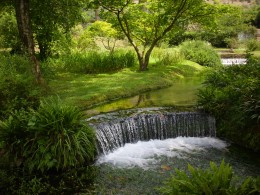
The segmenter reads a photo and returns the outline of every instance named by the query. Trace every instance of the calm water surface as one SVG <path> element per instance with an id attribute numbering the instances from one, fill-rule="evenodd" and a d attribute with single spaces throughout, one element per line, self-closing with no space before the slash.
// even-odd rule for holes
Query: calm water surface
<path id="1" fill-rule="evenodd" d="M 195 106 L 197 98 L 196 94 L 199 88 L 202 87 L 203 78 L 199 77 L 181 79 L 172 85 L 171 87 L 148 92 L 132 97 L 118 100 L 95 107 L 86 111 L 88 116 L 109 112 L 120 110 L 135 108 L 152 107 L 161 107 L 165 106 L 178 107 L 186 107 Z"/>

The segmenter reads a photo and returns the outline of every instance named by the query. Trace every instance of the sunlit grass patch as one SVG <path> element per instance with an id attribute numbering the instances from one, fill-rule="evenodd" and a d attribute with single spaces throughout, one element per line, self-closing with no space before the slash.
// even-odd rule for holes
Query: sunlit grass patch
<path id="1" fill-rule="evenodd" d="M 166 66 L 151 66 L 148 71 L 140 72 L 132 69 L 126 68 L 119 72 L 107 74 L 99 74 L 93 75 L 85 74 L 63 73 L 57 74 L 57 78 L 49 83 L 52 90 L 52 95 L 57 95 L 66 103 L 83 107 L 87 107 L 97 103 L 103 102 L 124 97 L 128 97 L 147 91 L 166 87 L 171 85 L 175 80 L 186 76 L 190 76 L 200 72 L 204 68 L 193 62 L 187 61 L 183 61 L 179 64 Z"/>

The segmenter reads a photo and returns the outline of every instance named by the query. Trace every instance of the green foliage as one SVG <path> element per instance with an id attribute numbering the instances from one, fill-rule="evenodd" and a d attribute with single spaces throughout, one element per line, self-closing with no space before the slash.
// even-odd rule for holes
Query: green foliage
<path id="1" fill-rule="evenodd" d="M 228 47 L 229 48 L 232 50 L 235 49 L 237 49 L 239 45 L 237 38 L 227 38 L 224 40 Z"/>
<path id="2" fill-rule="evenodd" d="M 84 30 L 82 26 L 78 26 L 74 28 L 72 33 L 74 38 L 73 39 L 75 43 L 75 50 L 79 52 L 79 53 L 83 52 L 87 52 L 89 51 L 98 49 L 98 47 L 94 39 L 93 35 L 89 29 L 90 28 L 85 28 Z"/>
<path id="3" fill-rule="evenodd" d="M 217 133 L 221 136 L 225 136 L 237 143 L 258 151 L 260 150 L 260 112 L 259 108 L 260 86 L 260 81 L 259 77 L 260 73 L 260 64 L 251 60 L 247 65 L 241 65 L 224 67 L 214 70 L 207 75 L 204 88 L 200 90 L 198 95 L 199 97 L 198 104 L 205 110 L 216 117 L 217 121 L 218 129 Z"/>
<path id="4" fill-rule="evenodd" d="M 170 41 L 171 44 L 177 45 L 184 41 L 188 39 L 197 40 L 204 40 L 209 42 L 215 47 L 231 47 L 230 42 L 234 47 L 240 43 L 236 40 L 239 36 L 239 34 L 243 34 L 247 38 L 251 38 L 255 37 L 256 32 L 256 28 L 252 26 L 252 21 L 254 20 L 256 13 L 253 9 L 235 5 L 218 3 L 214 2 L 214 8 L 211 12 L 211 18 L 210 22 L 201 24 L 202 25 L 196 25 L 192 28 L 184 29 L 186 30 L 177 34 L 176 40 L 174 36 Z"/>
<path id="5" fill-rule="evenodd" d="M 186 41 L 182 43 L 180 47 L 181 52 L 183 53 L 186 59 L 193 61 L 203 66 L 207 66 L 212 67 L 221 65 L 220 57 L 219 56 L 216 51 L 212 48 L 212 46 L 205 42 L 201 41 Z"/>
<path id="6" fill-rule="evenodd" d="M 96 73 L 101 73 L 114 72 L 120 70 L 124 68 L 128 68 L 132 67 L 136 64 L 136 60 L 135 56 L 133 52 L 129 51 L 128 51 L 119 50 L 112 53 L 104 52 L 91 51 L 87 53 L 83 54 L 84 53 L 74 53 L 70 55 L 67 55 L 62 57 L 56 61 L 55 60 L 50 63 L 57 64 L 59 64 L 59 67 L 67 71 L 77 73 L 85 73 L 89 74 Z"/>
<path id="7" fill-rule="evenodd" d="M 223 160 L 221 164 L 218 168 L 214 162 L 210 162 L 210 168 L 203 170 L 199 168 L 196 169 L 190 165 L 188 165 L 189 174 L 186 174 L 184 171 L 176 169 L 174 175 L 167 181 L 163 187 L 159 188 L 160 193 L 165 194 L 189 194 L 193 195 L 197 194 L 197 195 L 201 194 L 214 195 L 219 194 L 223 195 L 240 194 L 256 194 L 260 192 L 257 186 L 259 181 L 253 179 L 249 177 L 240 185 L 238 187 L 232 184 L 232 178 L 234 178 L 234 175 L 232 171 L 232 167 L 228 164 L 225 164 Z"/>
<path id="8" fill-rule="evenodd" d="M 46 0 L 40 2 L 36 0 L 32 0 L 30 3 L 31 8 L 30 13 L 32 28 L 39 47 L 40 52 L 39 54 L 41 59 L 44 60 L 52 54 L 60 53 L 56 48 L 63 50 L 64 45 L 68 44 L 70 40 L 70 35 L 69 33 L 72 27 L 73 27 L 80 22 L 83 22 L 83 17 L 82 13 L 88 4 L 88 0 L 69 0 L 71 1 L 63 0 Z"/>
<path id="9" fill-rule="evenodd" d="M 103 44 L 104 48 L 112 52 L 114 51 L 116 41 L 120 38 L 120 34 L 119 33 L 116 29 L 112 27 L 112 24 L 104 21 L 95 21 L 93 24 L 88 27 L 88 29 L 94 38 L 98 41 L 99 41 Z"/>
<path id="10" fill-rule="evenodd" d="M 41 91 L 34 82 L 34 77 L 32 73 L 32 65 L 26 57 L 15 55 L 6 55 L 0 54 L 0 116 L 3 117 L 14 110 L 17 109 L 33 107 L 37 107 L 39 103 L 39 99 Z"/>
<path id="11" fill-rule="evenodd" d="M 259 41 L 258 41 L 255 39 L 250 39 L 246 41 L 246 48 L 248 52 L 250 52 L 260 49 L 260 45 Z"/>
<path id="12" fill-rule="evenodd" d="M 27 113 L 23 111 L 15 112 L 7 119 L 0 122 L 0 140 L 5 156 L 10 159 L 14 159 L 14 163 L 19 166 L 21 164 L 30 171 L 39 170 L 43 172 L 54 169 L 59 170 L 65 170 L 73 167 L 77 167 L 90 162 L 94 159 L 95 149 L 95 136 L 93 130 L 83 121 L 84 115 L 77 108 L 69 106 L 62 105 L 59 101 L 42 102 L 38 110 Z"/>
<path id="13" fill-rule="evenodd" d="M 10 48 L 13 50 L 10 52 L 14 53 L 18 53 L 21 52 L 21 43 L 19 39 L 18 32 L 18 30 L 16 22 L 15 14 L 13 10 L 9 10 L 7 11 L 3 11 L 3 13 L 1 13 L 0 20 L 0 48 Z"/>

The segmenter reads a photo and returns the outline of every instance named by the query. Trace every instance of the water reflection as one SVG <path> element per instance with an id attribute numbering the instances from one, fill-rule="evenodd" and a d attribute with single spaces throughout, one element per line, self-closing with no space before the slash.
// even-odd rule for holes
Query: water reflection
<path id="1" fill-rule="evenodd" d="M 95 107 L 86 111 L 86 115 L 90 116 L 102 113 L 110 112 L 119 110 L 135 108 L 152 107 L 172 106 L 181 107 L 185 107 L 194 106 L 196 103 L 197 97 L 196 95 L 197 91 L 202 85 L 203 77 L 193 77 L 191 78 L 185 78 L 178 81 L 173 85 L 171 87 L 157 90 L 144 93 L 133 97 L 121 99 Z"/>

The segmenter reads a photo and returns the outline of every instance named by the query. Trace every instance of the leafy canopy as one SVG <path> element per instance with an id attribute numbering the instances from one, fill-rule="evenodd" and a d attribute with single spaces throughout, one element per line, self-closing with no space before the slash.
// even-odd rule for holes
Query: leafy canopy
<path id="1" fill-rule="evenodd" d="M 111 21 L 115 26 L 119 27 L 128 39 L 130 43 L 134 48 L 138 56 L 140 67 L 146 69 L 149 61 L 150 55 L 154 47 L 171 31 L 178 31 L 186 27 L 190 24 L 194 24 L 204 22 L 210 18 L 208 17 L 212 12 L 213 5 L 208 4 L 201 0 L 148 0 L 144 2 L 140 2 L 136 3 L 131 0 L 120 0 L 112 1 L 98 0 L 99 4 L 110 13 L 110 17 Z"/>

